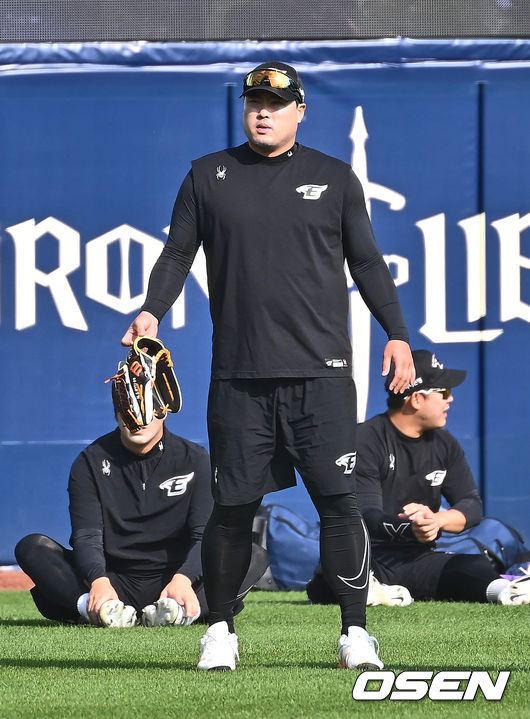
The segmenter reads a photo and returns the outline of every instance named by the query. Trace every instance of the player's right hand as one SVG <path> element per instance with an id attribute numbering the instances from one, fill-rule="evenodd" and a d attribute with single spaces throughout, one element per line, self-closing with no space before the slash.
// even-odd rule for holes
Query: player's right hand
<path id="1" fill-rule="evenodd" d="M 121 340 L 121 344 L 125 346 L 131 346 L 136 338 L 144 336 L 156 337 L 158 329 L 158 321 L 156 317 L 147 311 L 142 311 L 135 319 L 129 327 Z"/>
<path id="2" fill-rule="evenodd" d="M 91 623 L 99 625 L 101 621 L 99 616 L 99 612 L 103 603 L 109 600 L 119 600 L 118 594 L 107 577 L 101 577 L 96 579 L 92 582 L 91 587 L 87 601 L 87 612 L 90 618 Z"/>

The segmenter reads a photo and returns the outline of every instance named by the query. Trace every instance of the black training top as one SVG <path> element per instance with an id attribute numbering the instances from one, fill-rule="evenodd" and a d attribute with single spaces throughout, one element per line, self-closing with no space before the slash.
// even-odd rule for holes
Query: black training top
<path id="1" fill-rule="evenodd" d="M 147 297 L 143 308 L 161 319 L 180 293 L 198 247 L 203 243 L 207 262 L 210 308 L 213 324 L 212 378 L 222 378 L 351 376 L 351 345 L 348 333 L 348 291 L 344 268 L 345 259 L 364 300 L 391 339 L 409 340 L 394 282 L 374 240 L 360 183 L 347 163 L 298 144 L 281 156 L 266 159 L 245 144 L 197 159 L 181 187 L 174 206 L 168 241 L 151 274 Z"/>
<path id="2" fill-rule="evenodd" d="M 401 433 L 392 423 L 387 414 L 380 414 L 358 426 L 356 475 L 359 506 L 368 527 L 374 548 L 386 548 L 409 543 L 418 547 L 419 543 L 412 533 L 410 522 L 397 516 L 406 504 L 416 502 L 429 506 L 434 513 L 440 510 L 442 495 L 452 508 L 459 510 L 466 518 L 466 527 L 478 524 L 482 517 L 482 501 L 460 444 L 446 429 L 427 430 L 420 438 L 411 438 Z M 433 543 L 424 543 L 425 548 L 431 548 Z"/>
<path id="3" fill-rule="evenodd" d="M 83 577 L 90 582 L 111 570 L 123 572 L 157 571 L 174 568 L 194 581 L 202 575 L 200 554 L 203 530 L 212 508 L 209 455 L 203 447 L 173 434 L 164 428 L 163 439 L 145 456 L 134 455 L 123 446 L 118 429 L 99 438 L 80 453 L 72 465 L 68 488 L 72 531 L 70 542 L 74 550 L 74 560 Z"/>

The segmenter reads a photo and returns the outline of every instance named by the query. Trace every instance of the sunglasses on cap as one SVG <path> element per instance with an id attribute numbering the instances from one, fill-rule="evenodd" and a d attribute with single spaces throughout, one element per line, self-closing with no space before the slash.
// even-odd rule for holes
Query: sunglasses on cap
<path id="1" fill-rule="evenodd" d="M 278 69 L 266 68 L 248 73 L 244 81 L 245 90 L 252 87 L 258 87 L 262 85 L 266 85 L 278 89 L 286 89 L 290 87 L 300 93 L 300 89 L 296 82 L 290 79 L 287 74 Z"/>
<path id="2" fill-rule="evenodd" d="M 418 393 L 422 394 L 426 396 L 432 393 L 436 392 L 442 394 L 443 399 L 447 400 L 451 396 L 452 392 L 452 388 L 428 388 L 430 389 L 418 390 Z"/>

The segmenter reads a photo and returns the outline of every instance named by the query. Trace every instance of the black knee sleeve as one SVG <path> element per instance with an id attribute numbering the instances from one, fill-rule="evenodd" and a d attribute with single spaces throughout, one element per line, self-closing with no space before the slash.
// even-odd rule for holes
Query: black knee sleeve
<path id="1" fill-rule="evenodd" d="M 22 538 L 15 547 L 14 552 L 17 563 L 26 574 L 31 577 L 31 570 L 35 563 L 39 561 L 40 555 L 40 550 L 43 548 L 53 551 L 59 548 L 60 550 L 64 549 L 61 545 L 45 535 L 33 533 Z"/>
<path id="2" fill-rule="evenodd" d="M 42 534 L 31 534 L 26 536 L 18 542 L 15 548 L 15 556 L 20 567 L 32 580 L 35 584 L 32 594 L 36 605 L 40 612 L 47 618 L 59 620 L 69 620 L 78 617 L 76 605 L 78 597 L 87 591 L 87 587 L 77 574 L 73 565 L 73 553 L 54 540 Z"/>

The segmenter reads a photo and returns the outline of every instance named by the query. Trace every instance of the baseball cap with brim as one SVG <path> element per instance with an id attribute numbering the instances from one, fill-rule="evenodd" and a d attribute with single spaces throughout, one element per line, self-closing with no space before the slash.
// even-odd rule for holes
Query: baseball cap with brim
<path id="1" fill-rule="evenodd" d="M 434 353 L 426 350 L 414 350 L 412 353 L 416 374 L 415 382 L 407 387 L 405 391 L 399 394 L 405 397 L 409 396 L 415 392 L 421 390 L 434 388 L 447 389 L 455 387 L 461 384 L 467 376 L 467 372 L 464 370 L 445 368 L 443 364 L 439 361 Z M 394 377 L 395 369 L 394 363 L 391 363 L 390 370 L 385 382 L 385 389 L 389 392 L 389 387 Z"/>
<path id="2" fill-rule="evenodd" d="M 305 100 L 305 95 L 302 81 L 296 70 L 291 66 L 284 63 L 274 61 L 260 64 L 246 75 L 243 82 L 243 91 L 240 97 L 243 97 L 258 91 L 268 91 L 289 102 L 295 101 L 302 104 Z"/>

